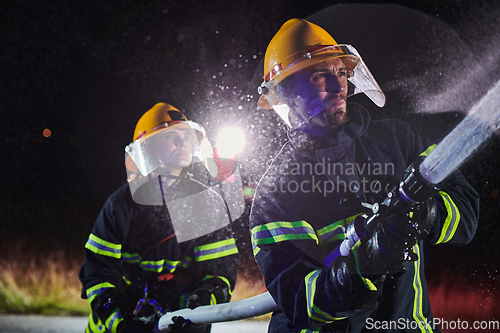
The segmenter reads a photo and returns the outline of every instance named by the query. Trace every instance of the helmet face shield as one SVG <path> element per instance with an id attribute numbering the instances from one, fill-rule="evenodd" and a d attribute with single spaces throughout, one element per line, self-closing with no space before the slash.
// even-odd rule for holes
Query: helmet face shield
<path id="1" fill-rule="evenodd" d="M 259 88 L 259 92 L 290 128 L 299 128 L 313 117 L 320 113 L 328 107 L 335 95 L 327 91 L 322 91 L 314 96 L 307 92 L 308 87 L 296 84 L 289 84 L 293 79 L 293 75 L 312 66 L 317 65 L 327 60 L 338 58 L 342 60 L 343 66 L 335 75 L 339 76 L 347 75 L 348 86 L 344 98 L 360 93 L 366 94 L 377 106 L 382 107 L 385 103 L 385 96 L 358 53 L 352 46 L 343 44 L 317 47 L 308 52 L 298 60 L 283 69 L 276 68 L 271 71 Z"/>
<path id="2" fill-rule="evenodd" d="M 125 148 L 125 160 L 128 177 L 127 177 L 132 189 L 135 185 L 140 186 L 148 180 L 148 176 L 153 172 L 160 174 L 168 174 L 170 171 L 181 168 L 188 167 L 193 163 L 201 162 L 212 173 L 217 172 L 217 168 L 213 160 L 213 149 L 205 134 L 205 131 L 201 125 L 191 121 L 180 121 L 182 122 L 166 123 L 156 128 L 137 139 Z"/>

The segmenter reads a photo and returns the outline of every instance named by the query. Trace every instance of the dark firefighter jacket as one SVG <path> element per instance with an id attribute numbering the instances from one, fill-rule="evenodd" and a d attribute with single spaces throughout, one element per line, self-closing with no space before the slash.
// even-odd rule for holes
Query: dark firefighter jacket
<path id="1" fill-rule="evenodd" d="M 157 206 L 138 205 L 132 198 L 128 183 L 122 186 L 108 198 L 96 222 L 85 246 L 85 257 L 80 273 L 80 279 L 83 285 L 82 298 L 88 298 L 90 304 L 99 294 L 109 288 L 119 288 L 126 293 L 128 306 L 134 308 L 140 298 L 144 298 L 144 287 L 148 289 L 148 298 L 153 299 L 160 305 L 163 313 L 181 308 L 186 299 L 204 280 L 216 278 L 233 290 L 235 285 L 238 262 L 238 252 L 230 225 L 230 218 L 226 213 L 227 223 L 223 222 L 224 227 L 200 237 L 178 243 L 168 208 L 170 201 L 197 193 L 204 195 L 206 212 L 200 212 L 201 207 L 185 207 L 186 222 L 196 209 L 198 214 L 206 214 L 206 220 L 209 224 L 214 211 L 226 210 L 225 203 L 217 192 L 187 175 L 171 193 L 166 205 Z M 94 332 L 107 332 L 98 319 L 91 317 L 87 331 Z M 116 313 L 108 320 L 119 319 L 122 313 Z M 117 323 L 107 323 L 107 327 L 116 327 Z M 212 300 L 213 304 L 223 300 Z"/>
<path id="2" fill-rule="evenodd" d="M 425 327 L 424 323 L 432 319 L 424 271 L 423 240 L 419 241 L 413 249 L 419 256 L 419 261 L 405 263 L 406 271 L 398 276 L 388 276 L 382 286 L 378 286 L 379 297 L 375 303 L 360 311 L 348 311 L 343 300 L 328 283 L 328 273 L 324 263 L 325 256 L 337 248 L 345 237 L 346 225 L 362 210 L 361 206 L 341 204 L 343 199 L 354 200 L 351 194 L 357 190 L 369 193 L 373 179 L 384 175 L 393 176 L 400 181 L 405 168 L 420 155 L 427 155 L 433 146 L 416 131 L 406 124 L 396 120 L 370 121 L 368 111 L 358 106 L 349 105 L 350 121 L 334 134 L 326 137 L 315 137 L 301 132 L 289 131 L 290 141 L 286 143 L 259 183 L 251 212 L 250 223 L 255 257 L 264 277 L 267 288 L 282 311 L 273 313 L 269 332 L 347 332 L 374 331 L 383 324 L 392 323 L 393 331 L 400 331 L 397 326 L 408 331 L 424 332 L 439 331 L 439 328 Z M 472 238 L 477 227 L 478 209 L 478 195 L 457 170 L 441 184 L 436 195 L 439 210 L 438 220 L 424 241 L 433 244 L 449 243 L 456 244 L 467 244 Z"/>

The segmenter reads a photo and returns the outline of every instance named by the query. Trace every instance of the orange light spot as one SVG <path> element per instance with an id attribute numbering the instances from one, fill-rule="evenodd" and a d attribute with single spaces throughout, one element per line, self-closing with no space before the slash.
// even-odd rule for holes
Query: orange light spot
<path id="1" fill-rule="evenodd" d="M 500 193 L 499 192 L 498 190 L 494 190 L 492 191 L 492 195 L 494 198 L 498 198 Z"/>
<path id="2" fill-rule="evenodd" d="M 50 129 L 44 129 L 43 132 L 43 136 L 46 137 L 50 137 L 51 135 L 52 134 Z"/>

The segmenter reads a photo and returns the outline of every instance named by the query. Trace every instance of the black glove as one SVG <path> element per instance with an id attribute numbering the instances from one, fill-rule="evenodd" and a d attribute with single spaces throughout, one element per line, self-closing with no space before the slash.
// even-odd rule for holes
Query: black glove
<path id="1" fill-rule="evenodd" d="M 118 312 L 121 314 L 117 319 L 124 317 L 126 313 L 130 312 L 127 308 L 126 298 L 124 293 L 121 289 L 115 288 L 109 288 L 99 295 L 92 301 L 91 306 L 93 312 L 96 317 L 105 325 L 109 318 Z M 107 328 L 111 331 L 110 327 Z"/>
<path id="2" fill-rule="evenodd" d="M 124 320 L 118 325 L 117 329 L 117 333 L 129 333 L 127 332 L 136 333 L 143 333 L 152 332 L 155 326 L 160 318 L 160 316 L 154 314 L 147 317 L 139 317 L 125 316 Z"/>
<path id="3" fill-rule="evenodd" d="M 437 200 L 433 197 L 423 203 L 417 204 L 412 207 L 411 217 L 414 224 L 418 231 L 418 238 L 421 239 L 425 238 L 430 232 L 430 231 L 435 224 L 437 220 L 438 213 Z"/>
<path id="4" fill-rule="evenodd" d="M 212 292 L 210 287 L 206 286 L 207 287 L 201 287 L 196 290 L 189 296 L 184 306 L 184 308 L 188 308 L 193 309 L 199 306 L 210 305 L 211 303 L 212 296 Z"/>
<path id="5" fill-rule="evenodd" d="M 343 308 L 348 311 L 357 310 L 361 310 L 375 302 L 379 294 L 379 288 L 385 280 L 385 275 L 381 275 L 375 278 L 370 279 L 362 276 L 359 274 L 356 267 L 348 267 L 348 257 L 344 256 L 339 256 L 335 261 L 330 264 L 329 268 L 331 274 L 329 275 L 330 283 L 338 294 L 342 299 L 344 304 Z"/>
<path id="6" fill-rule="evenodd" d="M 96 297 L 92 302 L 92 310 L 95 315 L 107 328 L 111 332 L 113 327 L 107 327 L 106 324 L 111 316 L 115 316 L 119 310 L 119 316 L 109 323 L 112 325 L 116 320 L 123 319 L 116 327 L 116 333 L 140 333 L 151 332 L 158 319 L 155 315 L 154 318 L 143 318 L 135 319 L 133 318 L 131 309 L 127 305 L 125 293 L 121 289 L 115 288 L 109 288 L 101 294 Z"/>
<path id="7" fill-rule="evenodd" d="M 119 333 L 143 333 L 152 332 L 152 330 L 156 322 L 154 322 L 152 326 L 146 326 L 144 321 L 132 319 L 127 317 L 122 321 L 118 324 L 116 332 Z M 110 330 L 111 332 L 111 328 L 107 328 Z"/>
<path id="8" fill-rule="evenodd" d="M 355 268 L 358 273 L 364 277 L 371 278 L 386 274 L 394 274 L 404 272 L 404 262 L 418 260 L 418 256 L 412 251 L 412 247 L 416 244 L 417 235 L 417 231 L 409 218 L 398 214 L 391 214 L 387 216 L 380 216 L 369 223 L 367 235 L 360 240 L 359 246 L 355 246 L 350 252 L 348 256 L 348 265 L 350 269 Z M 360 223 L 359 218 L 354 223 Z"/>
<path id="9" fill-rule="evenodd" d="M 170 331 L 174 333 L 202 333 L 210 327 L 210 325 L 196 325 L 180 316 L 173 316 L 172 319 L 173 324 L 170 324 L 169 327 Z"/>
<path id="10" fill-rule="evenodd" d="M 344 301 L 348 310 L 357 310 L 362 309 L 375 302 L 379 293 L 379 288 L 385 279 L 386 274 L 394 274 L 404 272 L 404 262 L 415 260 L 419 257 L 410 250 L 416 242 L 416 230 L 409 219 L 402 218 L 398 213 L 381 218 L 376 218 L 367 225 L 365 217 L 359 216 L 349 228 L 353 228 L 349 232 L 355 230 L 356 236 L 359 240 L 351 249 L 347 256 L 339 256 L 330 266 L 331 276 L 331 284 Z"/>
<path id="11" fill-rule="evenodd" d="M 193 309 L 199 306 L 223 303 L 229 302 L 230 298 L 229 290 L 229 286 L 223 281 L 220 278 L 214 277 L 203 281 L 203 285 L 202 285 L 195 290 L 188 298 L 183 308 L 188 308 Z"/>

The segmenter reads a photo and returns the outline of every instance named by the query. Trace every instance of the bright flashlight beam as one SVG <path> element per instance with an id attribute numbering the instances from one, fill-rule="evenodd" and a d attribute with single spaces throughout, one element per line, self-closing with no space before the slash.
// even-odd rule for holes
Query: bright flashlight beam
<path id="1" fill-rule="evenodd" d="M 225 127 L 219 131 L 217 137 L 215 146 L 220 157 L 223 158 L 230 158 L 242 152 L 246 142 L 244 134 L 242 130 L 236 127 Z"/>

